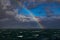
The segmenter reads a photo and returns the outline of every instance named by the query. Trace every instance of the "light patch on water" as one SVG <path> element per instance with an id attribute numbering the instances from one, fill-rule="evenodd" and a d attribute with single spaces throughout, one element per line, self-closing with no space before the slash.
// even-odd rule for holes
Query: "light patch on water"
<path id="1" fill-rule="evenodd" d="M 38 37 L 39 35 L 40 34 L 36 34 L 32 36 Z"/>
<path id="2" fill-rule="evenodd" d="M 24 36 L 22 35 L 18 36 L 16 36 L 22 38 Z"/>
<path id="3" fill-rule="evenodd" d="M 19 32 L 22 33 L 24 32 Z"/>
<path id="4" fill-rule="evenodd" d="M 39 31 L 31 31 L 34 32 L 41 32 Z"/>

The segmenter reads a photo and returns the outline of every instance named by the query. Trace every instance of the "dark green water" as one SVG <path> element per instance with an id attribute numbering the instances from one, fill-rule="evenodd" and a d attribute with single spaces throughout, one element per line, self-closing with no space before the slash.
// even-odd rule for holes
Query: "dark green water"
<path id="1" fill-rule="evenodd" d="M 34 30 L 31 29 L 30 31 L 30 29 L 28 30 L 22 29 L 24 30 L 18 29 L 1 29 L 0 32 L 0 40 L 60 40 L 60 30 L 58 29 L 53 29 L 41 30 L 43 29 L 37 30 L 32 29 Z"/>

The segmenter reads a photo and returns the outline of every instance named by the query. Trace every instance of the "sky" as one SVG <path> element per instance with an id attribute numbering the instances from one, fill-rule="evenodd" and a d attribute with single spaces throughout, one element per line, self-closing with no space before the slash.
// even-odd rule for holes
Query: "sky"
<path id="1" fill-rule="evenodd" d="M 50 4 L 46 3 L 43 3 L 38 6 L 37 7 L 28 9 L 29 11 L 33 13 L 33 15 L 38 16 L 46 16 L 46 12 L 44 8 L 46 7 L 50 7 L 50 10 L 52 10 L 54 15 L 60 15 L 60 3 L 55 2 L 53 3 L 48 3 Z M 29 15 L 29 13 L 25 8 L 27 8 L 26 6 L 24 9 L 23 7 L 20 11 L 20 8 L 18 12 L 20 14 L 21 13 L 25 15 Z"/>
<path id="2" fill-rule="evenodd" d="M 28 9 L 27 7 L 21 8 L 21 9 L 18 9 L 18 15 L 15 15 L 15 12 L 14 11 L 12 11 L 9 9 L 9 11 L 7 10 L 5 11 L 6 13 L 4 14 L 3 10 L 2 10 L 3 16 L 1 16 L 2 19 L 0 19 L 0 26 L 1 26 L 1 28 L 21 28 L 22 27 L 22 28 L 60 28 L 60 18 L 58 17 L 58 19 L 55 20 L 55 18 L 52 19 L 52 18 L 48 18 L 46 19 L 45 17 L 44 19 L 41 19 L 41 21 L 40 21 L 40 19 L 39 19 L 39 22 L 35 21 L 34 20 L 36 20 L 36 18 L 34 18 L 35 16 L 46 16 L 46 10 L 44 9 L 45 7 L 49 7 L 51 11 L 52 9 L 54 15 L 59 15 L 60 14 L 60 4 L 59 4 L 55 2 L 55 3 L 49 3 L 49 4 L 48 3 L 42 3 L 38 6 L 36 7 Z M 34 15 L 32 17 L 31 16 L 28 16 L 28 19 L 27 16 L 25 16 L 25 15 L 30 15 L 31 13 Z M 24 14 L 24 15 L 19 15 L 19 14 Z M 4 16 L 6 14 L 7 15 L 6 17 Z M 29 20 L 28 23 L 27 20 Z M 34 19 L 33 21 L 32 19 Z M 32 21 L 30 21 L 31 19 Z M 12 12 L 12 13 L 9 13 Z M 56 7 L 58 7 L 56 8 Z M 13 14 L 11 15 L 11 14 Z M 21 6 L 21 5 L 20 5 Z M 10 11 L 10 12 L 9 11 Z M 14 12 L 14 13 L 13 12 Z M 40 22 L 41 22 L 41 23 Z M 23 24 L 22 24 L 23 23 Z"/>

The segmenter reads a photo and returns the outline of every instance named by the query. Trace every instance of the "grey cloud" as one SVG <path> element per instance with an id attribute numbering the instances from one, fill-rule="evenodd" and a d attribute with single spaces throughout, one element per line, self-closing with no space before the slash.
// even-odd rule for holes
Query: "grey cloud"
<path id="1" fill-rule="evenodd" d="M 17 15 L 15 16 L 16 20 L 24 22 L 36 21 L 30 16 L 26 16 L 19 14 L 21 15 Z"/>

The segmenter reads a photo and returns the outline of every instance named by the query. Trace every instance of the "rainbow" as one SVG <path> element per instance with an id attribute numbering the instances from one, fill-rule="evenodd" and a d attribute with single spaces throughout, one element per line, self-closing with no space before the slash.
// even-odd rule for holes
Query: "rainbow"
<path id="1" fill-rule="evenodd" d="M 38 28 L 43 29 L 44 29 L 43 25 L 41 23 L 40 24 L 38 20 L 31 11 L 30 11 L 23 5 L 22 5 L 20 1 L 16 0 L 17 4 L 21 7 L 25 9 L 33 19 L 37 22 L 40 27 Z"/>

